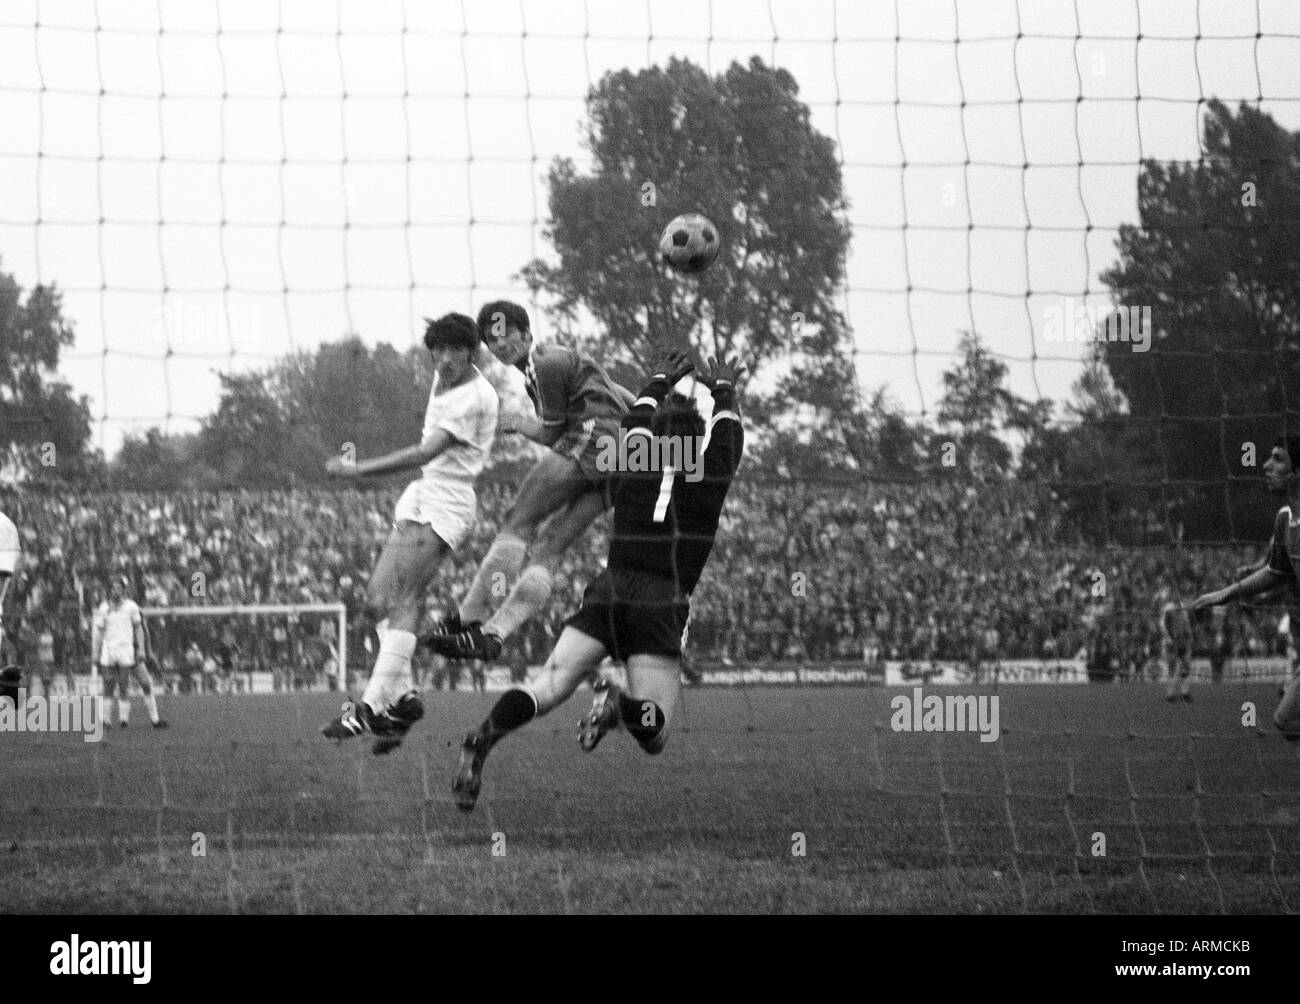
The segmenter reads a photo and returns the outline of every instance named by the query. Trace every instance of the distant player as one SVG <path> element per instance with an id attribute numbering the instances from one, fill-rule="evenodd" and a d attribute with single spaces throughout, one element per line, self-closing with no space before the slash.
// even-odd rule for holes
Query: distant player
<path id="1" fill-rule="evenodd" d="M 1233 628 L 1227 617 L 1227 609 L 1222 606 L 1212 608 L 1210 629 L 1211 643 L 1210 653 L 1211 681 L 1216 684 L 1221 684 L 1225 667 L 1233 649 Z"/>
<path id="2" fill-rule="evenodd" d="M 535 415 L 502 416 L 501 431 L 517 433 L 550 448 L 525 477 L 497 535 L 480 564 L 460 607 L 427 642 L 436 653 L 451 658 L 497 660 L 505 639 L 545 605 L 553 589 L 553 576 L 566 551 L 610 504 L 609 474 L 596 465 L 602 442 L 616 440 L 621 422 L 633 400 L 632 393 L 613 381 L 595 361 L 566 347 L 534 344 L 527 312 L 514 302 L 498 301 L 486 304 L 478 314 L 478 334 L 499 361 L 522 372 Z M 510 585 L 511 589 L 494 613 L 491 599 Z"/>
<path id="3" fill-rule="evenodd" d="M 1270 591 L 1285 583 L 1295 587 L 1300 581 L 1300 436 L 1279 437 L 1263 467 L 1266 485 L 1271 493 L 1285 497 L 1286 502 L 1276 514 L 1266 564 L 1230 586 L 1200 596 L 1193 602 L 1192 609 L 1198 610 L 1259 595 Z M 1274 725 L 1291 741 L 1300 741 L 1300 675 L 1296 675 L 1287 684 L 1274 714 Z"/>
<path id="4" fill-rule="evenodd" d="M 426 592 L 444 558 L 464 542 L 476 522 L 477 500 L 473 485 L 486 464 L 495 437 L 499 406 L 496 391 L 472 362 L 480 339 L 473 319 L 454 312 L 429 323 L 423 340 L 432 357 L 435 373 L 419 444 L 367 461 L 348 464 L 335 457 L 326 466 L 331 476 L 353 479 L 419 468 L 422 476 L 407 487 L 396 505 L 393 529 L 371 573 L 367 595 L 379 640 L 379 652 L 361 701 L 344 703 L 342 714 L 321 729 L 327 737 L 341 740 L 369 731 L 377 737 L 372 751 L 379 755 L 396 749 L 411 727 L 424 715 L 424 705 L 413 686 L 411 663 Z"/>
<path id="5" fill-rule="evenodd" d="M 92 657 L 99 666 L 104 688 L 103 720 L 106 727 L 110 725 L 112 707 L 111 702 L 115 692 L 120 729 L 128 728 L 130 714 L 129 681 L 133 675 L 140 686 L 149 719 L 155 729 L 168 728 L 167 722 L 160 719 L 152 680 L 146 664 L 148 651 L 142 619 L 138 605 L 126 595 L 130 582 L 124 577 L 115 577 L 109 585 L 109 598 L 101 603 L 94 617 L 92 636 Z"/>
<path id="6" fill-rule="evenodd" d="M 21 550 L 18 532 L 14 523 L 0 512 L 0 698 L 7 697 L 17 706 L 21 683 L 21 672 L 16 666 L 4 664 L 3 655 L 5 647 L 4 618 L 4 600 L 10 581 L 16 573 Z"/>
<path id="7" fill-rule="evenodd" d="M 621 724 L 647 753 L 657 754 L 665 747 L 668 726 L 678 699 L 690 598 L 713 547 L 720 514 L 743 450 L 743 430 L 735 408 L 735 383 L 741 372 L 734 361 L 713 363 L 703 381 L 712 391 L 716 407 L 708 426 L 709 443 L 703 457 L 703 479 L 692 482 L 673 469 L 619 474 L 614 485 L 614 523 L 606 570 L 587 586 L 580 610 L 569 619 L 541 674 L 530 684 L 505 692 L 478 729 L 466 735 L 452 789 L 459 808 L 472 811 L 480 790 L 483 765 L 492 747 L 506 735 L 560 705 L 609 657 L 626 663 L 629 689 L 625 692 L 608 680 L 596 682 L 593 708 L 579 723 L 579 744 L 591 752 L 605 733 Z M 692 366 L 681 352 L 667 352 L 621 425 L 626 437 L 705 436 L 706 427 L 692 400 L 668 391 Z"/>
<path id="8" fill-rule="evenodd" d="M 55 655 L 55 639 L 48 620 L 42 616 L 32 626 L 31 643 L 31 664 L 30 675 L 32 683 L 40 682 L 42 696 L 49 698 L 54 692 L 54 682 L 56 674 Z"/>
<path id="9" fill-rule="evenodd" d="M 1160 614 L 1160 624 L 1162 636 L 1162 659 L 1167 677 L 1166 700 L 1172 702 L 1181 701 L 1191 703 L 1190 682 L 1193 633 L 1187 609 L 1182 605 L 1181 597 L 1172 594 L 1167 587 L 1158 592 L 1157 600 L 1162 603 Z"/>
<path id="10" fill-rule="evenodd" d="M 243 693 L 243 680 L 239 673 L 240 661 L 243 654 L 236 640 L 233 627 L 227 625 L 222 632 L 222 637 L 215 650 L 217 660 L 221 691 L 227 695 L 236 690 Z"/>

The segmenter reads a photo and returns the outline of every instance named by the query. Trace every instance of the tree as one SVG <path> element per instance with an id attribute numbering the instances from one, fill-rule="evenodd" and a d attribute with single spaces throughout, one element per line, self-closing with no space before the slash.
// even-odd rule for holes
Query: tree
<path id="1" fill-rule="evenodd" d="M 61 351 L 75 342 L 72 326 L 63 316 L 61 295 L 54 286 L 35 286 L 26 294 L 13 276 L 0 271 L 0 469 L 20 481 L 35 477 L 82 478 L 99 474 L 102 460 L 90 444 L 90 416 L 86 397 L 76 397 L 68 384 L 56 377 Z"/>
<path id="2" fill-rule="evenodd" d="M 559 333 L 596 354 L 624 384 L 639 384 L 655 344 L 696 345 L 704 355 L 740 355 L 752 376 L 746 407 L 751 419 L 775 436 L 867 466 L 853 364 L 845 322 L 836 305 L 850 233 L 834 141 L 815 130 L 792 75 L 754 58 L 713 78 L 692 62 L 673 58 L 666 67 L 608 73 L 589 92 L 585 143 L 595 162 L 591 174 L 581 174 L 570 159 L 556 159 L 549 172 L 549 221 L 546 233 L 554 248 L 556 260 L 528 262 L 522 273 L 533 292 L 549 294 Z M 701 211 L 718 225 L 724 243 L 717 263 L 696 278 L 674 276 L 656 261 L 659 233 L 674 216 L 687 211 Z"/>
<path id="3" fill-rule="evenodd" d="M 1066 405 L 1066 421 L 1058 425 L 1045 425 L 1026 444 L 1017 474 L 1023 479 L 1038 479 L 1050 483 L 1061 500 L 1067 518 L 1085 540 L 1098 545 L 1115 543 L 1133 546 L 1169 542 L 1168 522 L 1171 515 L 1162 484 L 1160 458 L 1150 439 L 1130 422 L 1127 403 L 1112 382 L 1099 346 L 1072 387 L 1072 399 Z"/>
<path id="4" fill-rule="evenodd" d="M 204 487 L 217 480 L 211 471 L 205 468 L 199 456 L 199 438 L 196 434 L 166 435 L 158 427 L 152 427 L 142 434 L 125 436 L 119 451 L 109 466 L 110 483 L 121 488 L 145 491 L 164 491 L 187 487 Z"/>
<path id="5" fill-rule="evenodd" d="M 1138 178 L 1139 223 L 1120 227 L 1118 263 L 1103 276 L 1120 308 L 1150 307 L 1152 335 L 1149 351 L 1133 351 L 1135 345 L 1117 340 L 1103 344 L 1105 368 L 1129 406 L 1127 425 L 1158 451 L 1172 519 L 1186 520 L 1188 538 L 1256 537 L 1266 531 L 1270 506 L 1259 487 L 1259 469 L 1274 437 L 1286 426 L 1293 435 L 1300 427 L 1300 137 L 1282 128 L 1268 115 L 1243 104 L 1235 115 L 1220 101 L 1210 101 L 1203 121 L 1203 159 L 1189 164 L 1144 162 Z M 1256 467 L 1242 467 L 1245 443 L 1255 446 Z"/>
<path id="6" fill-rule="evenodd" d="M 193 452 L 194 461 L 220 484 L 262 487 L 325 483 L 324 466 L 328 459 L 349 450 L 358 458 L 372 457 L 412 445 L 420 439 L 433 373 L 426 350 L 420 345 L 401 351 L 386 343 L 369 350 L 357 335 L 288 356 L 262 372 L 221 376 L 222 396 L 216 412 L 204 422 Z M 129 457 L 152 463 L 148 449 L 180 451 L 185 445 L 177 440 L 164 445 L 155 430 Z M 481 352 L 481 368 L 503 397 L 512 395 L 505 372 Z M 521 445 L 509 437 L 499 437 L 491 458 L 493 463 L 517 460 Z"/>
<path id="7" fill-rule="evenodd" d="M 199 456 L 222 485 L 252 488 L 278 487 L 288 482 L 290 472 L 287 462 L 293 455 L 289 447 L 291 436 L 287 413 L 273 394 L 268 373 L 220 374 L 221 398 L 215 413 L 203 422 L 199 437 Z"/>
<path id="8" fill-rule="evenodd" d="M 1003 437 L 1004 431 L 1019 432 L 1027 441 L 1041 435 L 1051 414 L 1051 401 L 1031 403 L 1012 393 L 1006 385 L 1008 366 L 987 349 L 975 332 L 964 332 L 959 343 L 961 362 L 943 374 L 944 393 L 937 415 L 940 425 L 945 425 L 956 446 L 959 464 L 974 475 L 1003 476 L 1012 470 L 1013 454 L 1011 446 Z"/>

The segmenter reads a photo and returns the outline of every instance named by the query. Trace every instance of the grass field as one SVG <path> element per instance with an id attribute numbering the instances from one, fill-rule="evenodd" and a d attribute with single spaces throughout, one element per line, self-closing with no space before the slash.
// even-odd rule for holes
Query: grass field
<path id="1" fill-rule="evenodd" d="M 0 908 L 13 912 L 859 912 L 1292 912 L 1300 909 L 1300 752 L 1271 731 L 1273 686 L 1198 688 L 1194 705 L 1166 705 L 1155 687 L 1020 685 L 1000 688 L 1001 740 L 982 744 L 974 734 L 896 734 L 889 727 L 891 689 L 692 689 L 665 754 L 648 759 L 623 735 L 613 735 L 591 756 L 577 750 L 574 727 L 590 692 L 498 746 L 488 764 L 483 797 L 471 816 L 455 809 L 448 790 L 460 734 L 484 715 L 493 695 L 428 694 L 429 713 L 396 756 L 375 758 L 364 740 L 336 747 L 315 732 L 339 704 L 328 694 L 163 699 L 171 731 L 152 731 L 137 700 L 132 727 L 94 745 L 72 735 L 0 734 Z M 1255 701 L 1263 728 L 1242 727 L 1242 702 Z M 1105 856 L 1092 854 L 1098 832 L 1105 835 Z"/>

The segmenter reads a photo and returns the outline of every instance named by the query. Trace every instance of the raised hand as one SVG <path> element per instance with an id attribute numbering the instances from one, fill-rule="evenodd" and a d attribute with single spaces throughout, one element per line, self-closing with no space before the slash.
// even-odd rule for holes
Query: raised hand
<path id="1" fill-rule="evenodd" d="M 719 383 L 728 383 L 734 387 L 746 370 L 739 363 L 738 356 L 719 362 L 716 357 L 711 357 L 708 362 L 708 368 L 700 377 L 701 381 L 712 391 Z"/>
<path id="2" fill-rule="evenodd" d="M 675 384 L 682 378 L 694 370 L 694 365 L 687 353 L 679 349 L 668 348 L 660 352 L 656 361 L 651 368 L 652 375 L 661 373 L 665 374 L 670 385 Z"/>

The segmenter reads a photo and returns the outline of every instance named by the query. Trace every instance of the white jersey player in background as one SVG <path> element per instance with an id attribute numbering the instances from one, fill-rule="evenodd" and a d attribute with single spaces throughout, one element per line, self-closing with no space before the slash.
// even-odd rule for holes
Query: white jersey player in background
<path id="1" fill-rule="evenodd" d="M 101 603 L 94 616 L 92 638 L 92 657 L 99 667 L 104 686 L 102 719 L 106 727 L 111 724 L 112 699 L 115 693 L 120 727 L 128 728 L 130 712 L 129 681 L 132 672 L 140 686 L 149 719 L 155 729 L 167 728 L 167 723 L 159 717 L 153 683 L 146 665 L 147 650 L 142 617 L 138 605 L 125 594 L 129 584 L 125 578 L 114 578 L 109 587 L 109 598 Z"/>
<path id="2" fill-rule="evenodd" d="M 18 698 L 18 689 L 21 684 L 21 672 L 14 666 L 5 666 L 4 657 L 6 646 L 4 628 L 4 600 L 10 581 L 17 570 L 17 565 L 21 550 L 17 528 L 8 517 L 0 512 L 0 697 L 9 697 L 16 705 Z"/>
<path id="3" fill-rule="evenodd" d="M 497 431 L 499 403 L 496 391 L 473 363 L 479 344 L 478 328 L 469 316 L 453 313 L 428 323 L 424 341 L 433 359 L 435 374 L 420 444 L 363 462 L 347 463 L 335 457 L 326 466 L 332 476 L 355 479 L 420 467 L 422 476 L 407 487 L 396 506 L 394 526 L 371 574 L 366 599 L 376 620 L 380 649 L 361 701 L 344 703 L 342 714 L 320 730 L 328 737 L 341 740 L 369 731 L 377 737 L 372 751 L 379 755 L 394 750 L 425 710 L 413 685 L 411 663 L 427 590 L 444 558 L 467 538 L 476 520 L 475 481 L 485 466 Z"/>

